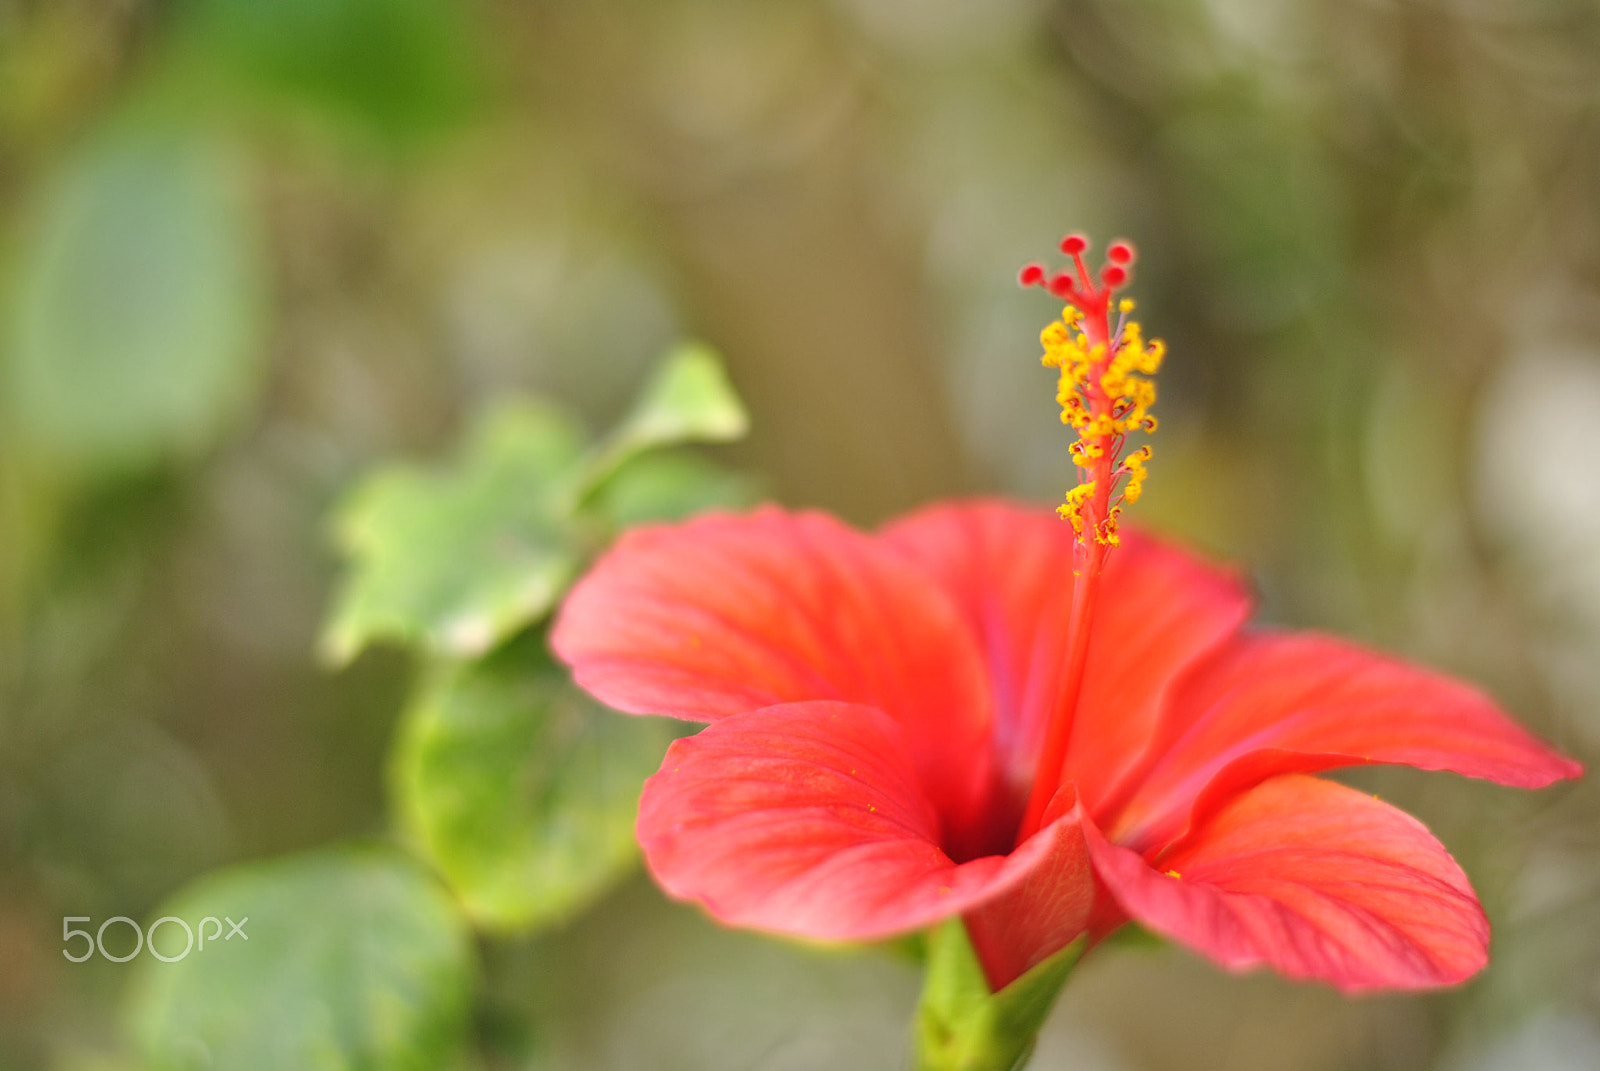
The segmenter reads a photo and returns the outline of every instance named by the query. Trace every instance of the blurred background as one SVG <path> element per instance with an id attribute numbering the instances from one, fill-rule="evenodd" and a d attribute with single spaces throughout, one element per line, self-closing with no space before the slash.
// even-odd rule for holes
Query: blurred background
<path id="1" fill-rule="evenodd" d="M 519 392 L 544 394 L 603 429 L 622 414 L 662 349 L 686 336 L 715 345 L 752 417 L 750 436 L 715 453 L 785 504 L 822 506 L 866 526 L 937 496 L 994 491 L 1054 503 L 1073 477 L 1036 334 L 1057 309 L 1014 279 L 1070 228 L 1138 242 L 1141 319 L 1169 344 L 1150 481 L 1137 518 L 1244 565 L 1262 593 L 1264 620 L 1352 635 L 1478 681 L 1541 734 L 1592 764 L 1600 754 L 1600 9 L 1590 0 L 582 0 L 0 0 L 0 1069 L 132 1071 L 127 988 L 138 963 L 66 962 L 57 926 L 63 916 L 142 918 L 200 876 L 225 866 L 389 834 L 386 756 L 417 660 L 383 644 L 335 671 L 314 653 L 340 568 L 330 529 L 335 503 L 373 465 L 444 458 L 482 407 Z M 1420 816 L 1464 863 L 1497 927 L 1492 967 L 1459 992 L 1353 1001 L 1267 976 L 1230 977 L 1175 948 L 1109 948 L 1084 963 L 1049 1024 L 1035 1067 L 1099 1071 L 1229 1068 L 1562 1071 L 1600 1066 L 1600 799 L 1593 779 L 1533 795 L 1408 771 L 1371 771 L 1358 782 Z M 916 970 L 884 952 L 824 953 L 720 931 L 634 876 L 581 916 L 536 935 L 478 936 L 465 1047 L 430 1068 L 866 1069 L 900 1066 Z"/>

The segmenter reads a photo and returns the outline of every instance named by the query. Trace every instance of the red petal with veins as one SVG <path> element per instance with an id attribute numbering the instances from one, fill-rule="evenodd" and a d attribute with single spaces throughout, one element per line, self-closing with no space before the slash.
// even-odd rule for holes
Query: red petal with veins
<path id="1" fill-rule="evenodd" d="M 1008 856 L 988 856 L 957 865 L 942 849 L 938 815 L 922 789 L 899 723 L 873 708 L 835 702 L 782 704 L 730 717 L 672 745 L 659 772 L 645 783 L 638 822 L 638 838 L 651 871 L 670 895 L 699 903 L 724 923 L 805 937 L 838 940 L 873 939 L 910 931 L 970 909 L 1021 884 L 1041 868 L 1063 875 L 1062 855 L 1077 858 L 1076 879 L 1092 891 L 1076 816 L 1063 815 Z"/>
<path id="2" fill-rule="evenodd" d="M 1023 880 L 964 916 L 968 933 L 992 989 L 998 991 L 1086 931 L 1097 903 L 1096 888 L 1080 822 L 1084 820 L 1073 785 L 1062 786 L 1042 817 L 1041 834 L 1049 834 L 1055 824 L 1068 814 L 1072 824 L 1056 829 L 1054 845 L 1046 858 L 1032 868 Z"/>
<path id="3" fill-rule="evenodd" d="M 1453 772 L 1523 788 L 1538 788 L 1581 773 L 1581 766 L 1548 748 L 1503 714 L 1489 698 L 1468 685 L 1333 639 L 1311 634 L 1262 633 L 1242 637 L 1193 677 L 1180 693 L 1154 744 L 1159 759 L 1110 829 L 1115 840 L 1140 850 L 1155 849 L 1179 835 L 1209 807 L 1271 775 L 1359 764 L 1392 763 Z"/>
<path id="4" fill-rule="evenodd" d="M 570 594 L 551 637 L 581 685 L 613 707 L 714 722 L 700 736 L 677 742 L 643 794 L 638 831 L 649 864 L 664 887 L 728 923 L 823 939 L 886 937 L 961 913 L 993 985 L 1003 985 L 1089 927 L 1096 933 L 1128 914 L 1236 969 L 1263 964 L 1352 990 L 1450 985 L 1481 967 L 1488 928 L 1460 869 L 1418 823 L 1379 802 L 1301 773 L 1336 765 L 1394 761 L 1535 788 L 1581 771 L 1512 723 L 1483 694 L 1448 679 L 1323 637 L 1237 633 L 1249 601 L 1233 576 L 1131 531 L 1105 569 L 1063 787 L 1042 830 L 1005 856 L 1053 697 L 1073 587 L 1071 530 L 1046 514 L 993 502 L 935 507 L 868 538 L 824 516 L 767 510 L 639 530 L 623 538 Z M 1011 792 L 996 792 L 998 758 Z"/>
<path id="5" fill-rule="evenodd" d="M 998 750 L 1012 780 L 1025 796 L 1034 772 L 1033 761 L 1060 682 L 1058 672 L 1066 642 L 1074 580 L 1073 530 L 1051 512 L 988 501 L 934 506 L 888 527 L 883 537 L 915 558 L 955 599 L 982 640 L 996 690 Z M 1091 815 L 1148 750 L 1165 697 L 1184 671 L 1232 635 L 1250 614 L 1250 596 L 1234 574 L 1127 528 L 1103 572 L 1085 677 L 1066 767 Z"/>
<path id="6" fill-rule="evenodd" d="M 992 707 L 986 670 L 969 629 L 949 599 L 904 557 L 821 513 L 790 514 L 769 507 L 744 516 L 709 515 L 681 525 L 640 528 L 626 535 L 569 594 L 551 635 L 552 648 L 572 667 L 576 681 L 603 702 L 626 711 L 710 720 L 783 702 L 830 699 L 864 704 L 884 711 L 905 726 L 911 756 L 944 820 L 981 822 L 982 801 L 992 784 L 989 743 Z M 983 840 L 983 832 L 965 828 L 954 836 Z"/>
<path id="7" fill-rule="evenodd" d="M 1489 925 L 1460 867 L 1418 821 L 1388 805 L 1344 786 L 1300 774 L 1268 780 L 1225 803 L 1198 830 L 1152 866 L 1131 850 L 1109 843 L 1097 830 L 1084 826 L 1095 867 L 1124 911 L 1144 925 L 1236 971 L 1269 965 L 1291 978 L 1323 980 L 1347 992 L 1435 987 L 1463 982 L 1486 963 Z"/>

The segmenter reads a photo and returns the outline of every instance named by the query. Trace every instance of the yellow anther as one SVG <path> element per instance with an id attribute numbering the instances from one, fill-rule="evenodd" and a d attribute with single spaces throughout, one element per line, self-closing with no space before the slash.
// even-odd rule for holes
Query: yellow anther
<path id="1" fill-rule="evenodd" d="M 1128 456 L 1123 463 L 1128 480 L 1123 492 L 1123 500 L 1130 505 L 1137 502 L 1142 493 L 1142 486 L 1147 474 L 1146 464 L 1152 455 L 1151 447 L 1146 445 Z"/>
<path id="2" fill-rule="evenodd" d="M 1120 540 L 1117 532 L 1118 526 L 1118 521 L 1121 511 L 1121 507 L 1112 507 L 1109 511 L 1107 517 L 1096 525 L 1095 538 L 1098 543 L 1110 547 L 1119 546 Z"/>
<path id="3" fill-rule="evenodd" d="M 1082 534 L 1085 524 L 1082 508 L 1093 493 L 1095 485 L 1094 480 L 1077 485 L 1068 492 L 1065 503 L 1056 510 L 1060 516 L 1072 523 L 1075 533 Z"/>
<path id="4" fill-rule="evenodd" d="M 1150 378 L 1158 372 L 1165 355 L 1165 345 L 1158 340 L 1145 341 L 1140 323 L 1126 319 L 1108 341 L 1106 331 L 1113 325 L 1101 319 L 1091 323 L 1078 308 L 1068 305 L 1059 319 L 1040 331 L 1044 365 L 1058 369 L 1056 399 L 1061 408 L 1061 421 L 1079 434 L 1069 451 L 1075 466 L 1089 476 L 1111 480 L 1109 497 L 1099 502 L 1092 501 L 1098 479 L 1086 479 L 1072 489 L 1057 512 L 1072 523 L 1075 533 L 1105 546 L 1118 546 L 1117 530 L 1121 504 L 1134 504 L 1141 496 L 1151 452 L 1147 446 L 1119 460 L 1127 434 L 1154 431 L 1158 423 L 1149 411 L 1156 403 L 1156 386 Z M 1131 299 L 1118 300 L 1116 310 L 1125 317 L 1136 306 Z M 1125 478 L 1120 496 L 1116 494 L 1116 481 Z M 1094 329 L 1100 341 L 1092 340 L 1089 330 Z"/>

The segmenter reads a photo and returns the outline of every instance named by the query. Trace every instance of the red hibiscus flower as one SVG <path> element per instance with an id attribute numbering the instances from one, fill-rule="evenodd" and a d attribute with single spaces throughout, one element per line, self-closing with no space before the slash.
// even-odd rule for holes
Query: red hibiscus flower
<path id="1" fill-rule="evenodd" d="M 624 537 L 570 593 L 551 638 L 581 686 L 616 709 L 710 722 L 703 732 L 675 742 L 642 796 L 637 833 L 649 868 L 666 891 L 731 925 L 830 941 L 885 938 L 960 915 L 996 991 L 1080 935 L 1097 939 L 1131 919 L 1234 970 L 1263 965 L 1352 991 L 1451 985 L 1485 964 L 1489 924 L 1460 867 L 1418 821 L 1371 796 L 1310 774 L 1335 767 L 1393 762 L 1534 789 L 1579 774 L 1580 767 L 1529 736 L 1475 688 L 1329 637 L 1246 627 L 1251 598 L 1235 574 L 1136 531 L 1117 531 L 1115 502 L 1135 499 L 1148 450 L 1119 461 L 1126 432 L 1151 427 L 1146 372 L 1160 355 L 1107 313 L 1132 251 L 1119 244 L 1096 290 L 1069 239 L 1078 279 L 1024 273 L 1073 303 L 1063 330 L 1046 330 L 1047 363 L 1061 369 L 1064 419 L 1079 430 L 1080 481 L 1059 518 L 998 500 L 938 504 L 867 535 L 822 514 L 765 509 L 637 530 Z"/>

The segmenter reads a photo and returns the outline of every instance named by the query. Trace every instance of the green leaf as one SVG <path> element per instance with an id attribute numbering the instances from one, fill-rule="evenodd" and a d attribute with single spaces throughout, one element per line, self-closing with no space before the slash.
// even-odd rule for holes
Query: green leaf
<path id="1" fill-rule="evenodd" d="M 40 224 L 22 251 L 9 335 L 6 391 L 23 444 L 71 466 L 98 469 L 141 467 L 166 454 L 202 450 L 248 402 L 258 379 L 264 317 L 262 250 L 237 178 L 216 145 L 153 128 L 128 127 L 95 141 L 58 180 L 40 209 Z"/>
<path id="2" fill-rule="evenodd" d="M 642 780 L 658 768 L 672 729 L 661 719 L 629 717 L 599 706 L 579 690 L 543 650 L 544 636 L 530 633 L 481 662 L 442 668 L 423 688 L 403 718 L 392 769 L 396 805 L 408 833 L 449 882 L 476 923 L 497 931 L 527 931 L 568 917 L 584 908 L 633 867 L 636 857 L 633 827 Z"/>
<path id="3" fill-rule="evenodd" d="M 216 53 L 226 70 L 285 100 L 309 105 L 335 118 L 355 120 L 392 139 L 406 140 L 446 129 L 468 115 L 478 87 L 473 65 L 484 62 L 467 17 L 467 7 L 448 0 L 205 0 L 199 8 L 201 45 Z"/>
<path id="4" fill-rule="evenodd" d="M 396 465 L 373 474 L 349 496 L 338 519 L 337 535 L 352 564 L 320 640 L 321 653 L 333 664 L 345 664 L 368 643 L 379 638 L 418 643 L 440 654 L 473 658 L 549 612 L 571 579 L 581 561 L 560 493 L 581 453 L 581 439 L 569 420 L 555 409 L 529 401 L 504 405 L 476 428 L 454 472 L 434 472 Z"/>
<path id="5" fill-rule="evenodd" d="M 159 910 L 207 934 L 207 944 L 170 963 L 142 953 L 130 993 L 129 1022 L 137 1046 L 152 1071 L 428 1071 L 448 1067 L 462 1049 L 469 1018 L 474 967 L 470 933 L 443 889 L 413 863 L 386 849 L 332 851 L 242 867 L 208 877 Z M 183 929 L 169 922 L 157 932 L 157 946 L 168 958 L 182 953 Z M 246 940 L 222 924 L 217 938 L 205 918 L 240 920 Z"/>
<path id="6" fill-rule="evenodd" d="M 691 442 L 723 442 L 735 440 L 748 433 L 749 418 L 716 353 L 702 344 L 685 343 L 672 350 L 657 369 L 634 408 L 591 457 L 575 490 L 579 500 L 596 490 L 628 461 L 652 448 Z"/>
<path id="7" fill-rule="evenodd" d="M 916 1018 L 917 1071 L 1015 1071 L 1025 1066 L 1033 1051 L 1037 1035 L 1056 998 L 1086 945 L 1081 937 L 1036 966 L 998 993 L 991 992 L 962 920 L 954 917 L 929 933 L 926 975 Z"/>
<path id="8" fill-rule="evenodd" d="M 614 528 L 624 528 L 648 522 L 677 521 L 711 508 L 737 509 L 751 505 L 759 498 L 756 481 L 683 450 L 642 455 L 622 466 L 597 492 L 596 503 Z"/>
<path id="9" fill-rule="evenodd" d="M 1158 934 L 1136 923 L 1129 922 L 1119 927 L 1102 940 L 1102 946 L 1123 948 L 1135 952 L 1149 952 L 1162 950 L 1169 946 L 1167 940 Z"/>

